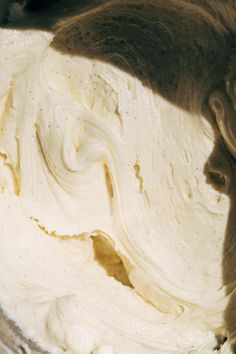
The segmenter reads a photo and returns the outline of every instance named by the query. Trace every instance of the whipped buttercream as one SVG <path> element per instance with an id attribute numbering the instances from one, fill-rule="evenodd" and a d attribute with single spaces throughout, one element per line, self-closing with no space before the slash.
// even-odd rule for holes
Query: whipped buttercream
<path id="1" fill-rule="evenodd" d="M 191 114 L 175 106 L 147 87 L 129 73 L 102 61 L 61 53 L 50 46 L 54 36 L 46 32 L 2 29 L 0 35 L 1 50 L 0 55 L 0 255 L 2 265 L 0 272 L 0 302 L 5 313 L 20 327 L 23 335 L 39 344 L 42 349 L 50 353 L 107 354 L 212 353 L 217 343 L 216 336 L 224 335 L 223 314 L 228 302 L 222 278 L 222 256 L 230 202 L 229 197 L 208 183 L 205 171 L 210 156 L 214 148 L 216 136 L 213 126 L 200 115 Z M 223 192 L 229 183 L 220 168 L 212 172 L 222 177 Z M 226 154 L 218 156 L 221 165 L 227 166 L 230 175 L 231 167 Z"/>

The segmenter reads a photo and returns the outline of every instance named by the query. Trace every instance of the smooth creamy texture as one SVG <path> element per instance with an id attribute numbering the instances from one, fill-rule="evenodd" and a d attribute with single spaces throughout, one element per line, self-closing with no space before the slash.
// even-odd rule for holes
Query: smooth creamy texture
<path id="1" fill-rule="evenodd" d="M 215 134 L 210 124 L 200 116 L 194 116 L 181 110 L 154 93 L 130 75 L 108 64 L 86 58 L 63 55 L 49 47 L 53 35 L 44 32 L 1 30 L 0 78 L 0 257 L 2 264 L 0 271 L 0 302 L 7 315 L 17 323 L 25 336 L 34 340 L 49 353 L 67 353 L 90 354 L 212 353 L 217 342 L 215 336 L 223 334 L 223 312 L 228 302 L 222 280 L 222 258 L 224 238 L 230 204 L 229 198 L 206 181 L 204 169 L 214 147 Z M 121 281 L 108 274 L 96 256 L 95 242 L 104 242 L 103 236 L 110 242 L 110 267 L 122 272 L 121 258 L 129 278 Z M 223 154 L 219 158 L 226 167 L 228 163 Z M 224 346 L 222 352 L 229 350 Z"/>

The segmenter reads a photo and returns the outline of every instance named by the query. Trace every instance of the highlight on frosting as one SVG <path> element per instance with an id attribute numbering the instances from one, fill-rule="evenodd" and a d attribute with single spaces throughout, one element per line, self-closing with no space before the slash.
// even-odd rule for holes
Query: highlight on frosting
<path id="1" fill-rule="evenodd" d="M 229 77 L 228 90 L 217 87 L 218 73 L 225 62 L 230 48 L 230 37 L 224 33 L 223 22 L 216 22 L 207 10 L 204 14 L 198 13 L 194 4 L 187 4 L 181 15 L 181 5 L 175 4 L 171 17 L 167 5 L 162 1 L 130 2 L 121 1 L 103 5 L 99 8 L 59 23 L 54 33 L 32 30 L 0 29 L 0 78 L 0 257 L 2 264 L 0 271 L 0 303 L 5 313 L 21 329 L 23 336 L 32 340 L 48 353 L 95 354 L 231 353 L 231 345 L 234 340 L 234 325 L 228 326 L 225 319 L 225 313 L 235 288 L 236 270 L 232 267 L 228 283 L 222 270 L 222 262 L 230 267 L 235 247 L 232 241 L 227 251 L 225 238 L 232 209 L 231 193 L 234 183 L 235 130 L 232 81 Z M 186 26 L 190 26 L 195 37 L 195 48 L 187 41 Z M 208 115 L 201 112 L 204 104 L 209 105 Z M 194 13 L 197 21 L 188 22 Z M 180 24 L 173 28 L 172 18 Z"/>

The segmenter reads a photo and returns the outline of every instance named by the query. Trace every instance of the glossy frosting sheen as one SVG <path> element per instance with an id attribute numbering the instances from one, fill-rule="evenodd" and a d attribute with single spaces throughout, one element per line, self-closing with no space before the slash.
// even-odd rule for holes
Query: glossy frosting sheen
<path id="1" fill-rule="evenodd" d="M 97 354 L 211 353 L 216 343 L 215 334 L 222 334 L 223 312 L 227 303 L 222 277 L 222 256 L 225 231 L 230 202 L 227 196 L 217 191 L 205 180 L 204 167 L 214 147 L 214 132 L 210 124 L 200 116 L 195 116 L 180 109 L 146 87 L 136 78 L 105 62 L 61 53 L 49 46 L 53 36 L 46 32 L 5 30 L 0 32 L 0 110 L 0 258 L 3 265 L 0 269 L 0 301 L 5 312 L 21 328 L 24 335 L 38 343 L 42 349 L 50 353 Z"/>

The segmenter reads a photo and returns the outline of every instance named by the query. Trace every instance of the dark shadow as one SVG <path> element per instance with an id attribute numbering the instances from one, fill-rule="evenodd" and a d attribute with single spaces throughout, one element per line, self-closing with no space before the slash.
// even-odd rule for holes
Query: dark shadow
<path id="1" fill-rule="evenodd" d="M 230 205 L 226 227 L 223 249 L 222 266 L 222 272 L 223 286 L 225 286 L 225 292 L 226 296 L 229 296 L 235 288 L 236 272 L 236 161 L 229 152 L 221 136 L 216 131 L 216 141 L 215 146 L 205 165 L 204 174 L 205 172 L 207 183 L 211 184 L 214 189 L 228 196 L 230 201 Z M 236 296 L 231 296 L 224 314 L 225 330 L 222 334 L 222 328 L 218 328 L 221 333 L 219 339 L 219 343 L 224 343 L 228 338 L 231 345 L 232 353 L 236 353 L 236 347 L 234 346 L 236 325 Z M 209 113 L 206 108 L 205 115 L 209 117 Z"/>
<path id="2" fill-rule="evenodd" d="M 14 27 L 44 29 L 55 31 L 55 37 L 51 46 L 61 53 L 76 56 L 81 56 L 98 59 L 116 66 L 138 78 L 143 84 L 177 106 L 190 112 L 202 112 L 207 120 L 213 125 L 216 136 L 216 144 L 205 166 L 206 181 L 222 193 L 226 194 L 230 199 L 230 208 L 225 236 L 222 268 L 223 284 L 228 295 L 232 291 L 236 277 L 236 162 L 227 149 L 217 129 L 214 119 L 207 109 L 207 100 L 211 92 L 217 88 L 225 89 L 225 78 L 228 73 L 228 66 L 236 41 L 236 3 L 232 0 L 139 0 L 111 1 L 103 3 L 99 0 L 93 2 L 64 0 L 38 15 L 28 14 L 30 21 L 16 23 Z M 231 297 L 227 308 L 225 312 L 226 336 L 233 337 L 236 333 L 236 295 Z M 62 19 L 66 16 L 70 16 L 54 26 L 58 19 Z M 79 11 L 80 15 L 74 16 Z"/>
<path id="3" fill-rule="evenodd" d="M 2 27 L 26 30 L 30 29 L 39 30 L 53 31 L 53 27 L 57 22 L 66 17 L 70 17 L 76 14 L 80 14 L 87 11 L 95 6 L 97 6 L 107 0 L 32 0 L 28 1 L 27 5 L 23 7 L 21 3 L 25 0 L 19 0 L 8 6 L 8 12 L 6 8 L 6 5 L 0 9 L 0 24 Z M 4 0 L 5 2 L 9 1 L 9 3 L 13 0 Z"/>
<path id="4" fill-rule="evenodd" d="M 56 33 L 52 46 L 60 52 L 65 53 L 99 59 L 112 64 L 136 76 L 143 84 L 177 105 L 188 110 L 198 111 L 209 94 L 224 78 L 230 53 L 235 42 L 236 26 L 233 21 L 232 11 L 236 11 L 236 4 L 231 0 L 225 0 L 222 7 L 222 0 L 109 0 L 62 0 L 55 3 L 44 11 L 26 11 L 24 16 L 15 17 L 6 25 L 11 28 L 48 30 Z"/>
<path id="5" fill-rule="evenodd" d="M 150 0 L 130 1 L 113 1 L 87 12 L 82 15 L 64 21 L 55 27 L 56 35 L 52 46 L 62 53 L 84 56 L 101 60 L 112 64 L 127 72 L 131 73 L 140 80 L 143 84 L 175 104 L 187 110 L 198 110 L 208 95 L 220 82 L 224 77 L 227 64 L 235 36 L 223 26 L 223 21 L 214 17 L 201 7 L 195 5 L 194 1 Z"/>

